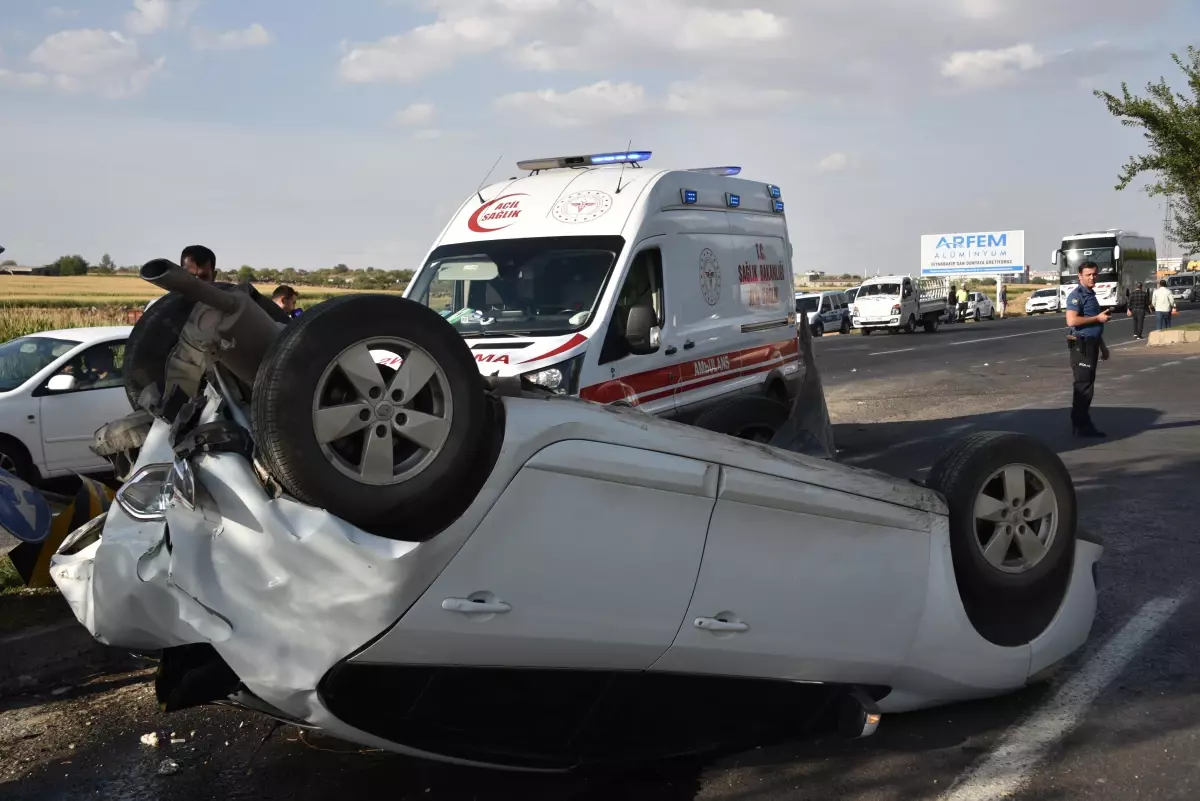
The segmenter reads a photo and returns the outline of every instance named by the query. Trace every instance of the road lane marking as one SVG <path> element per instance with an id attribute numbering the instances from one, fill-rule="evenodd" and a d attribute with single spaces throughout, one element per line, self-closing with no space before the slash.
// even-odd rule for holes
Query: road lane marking
<path id="1" fill-rule="evenodd" d="M 868 356 L 885 355 L 893 354 L 898 353 L 909 352 L 915 350 L 915 348 L 908 348 L 904 349 L 894 350 L 888 351 L 867 353 Z"/>
<path id="2" fill-rule="evenodd" d="M 1033 769 L 1055 745 L 1079 725 L 1100 693 L 1119 676 L 1135 655 L 1169 620 L 1190 595 L 1190 589 L 1173 598 L 1162 597 L 1149 601 L 1073 676 L 1061 686 L 1055 695 L 1022 722 L 1008 730 L 990 754 L 942 797 L 942 801 L 990 801 L 1014 795 L 1028 784 Z"/>
<path id="3" fill-rule="evenodd" d="M 1180 361 L 1171 361 L 1173 362 L 1162 363 L 1161 367 L 1175 366 L 1183 363 Z"/>
<path id="4" fill-rule="evenodd" d="M 1139 371 L 1143 373 L 1152 371 L 1158 369 L 1158 366 L 1153 366 L 1151 367 L 1145 368 Z"/>
<path id="5" fill-rule="evenodd" d="M 964 345 L 1027 336 L 1036 334 L 1053 333 L 1059 333 L 1065 336 L 1067 329 L 1052 328 L 1020 333 L 989 337 L 963 341 L 950 343 L 946 345 L 947 347 Z"/>

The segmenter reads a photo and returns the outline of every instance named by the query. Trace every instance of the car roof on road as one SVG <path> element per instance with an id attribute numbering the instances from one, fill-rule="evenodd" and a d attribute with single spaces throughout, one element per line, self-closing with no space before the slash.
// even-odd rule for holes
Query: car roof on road
<path id="1" fill-rule="evenodd" d="M 75 341 L 81 343 L 97 342 L 129 336 L 134 326 L 97 326 L 77 328 L 41 331 L 27 336 L 44 337 Z"/>

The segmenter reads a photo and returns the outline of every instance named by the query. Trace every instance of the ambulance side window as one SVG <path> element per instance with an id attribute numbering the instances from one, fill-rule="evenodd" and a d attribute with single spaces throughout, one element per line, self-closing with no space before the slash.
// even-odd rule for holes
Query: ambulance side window
<path id="1" fill-rule="evenodd" d="M 599 360 L 600 365 L 628 356 L 630 351 L 625 339 L 625 328 L 630 309 L 639 306 L 651 307 L 654 311 L 657 324 L 660 328 L 664 322 L 663 272 L 661 251 L 657 248 L 649 248 L 638 253 L 630 267 L 617 299 Z"/>

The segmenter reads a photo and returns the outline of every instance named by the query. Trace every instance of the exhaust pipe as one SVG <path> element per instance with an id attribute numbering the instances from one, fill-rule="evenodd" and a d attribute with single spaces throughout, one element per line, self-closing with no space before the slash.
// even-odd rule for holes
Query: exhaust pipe
<path id="1" fill-rule="evenodd" d="M 182 387 L 189 396 L 195 395 L 204 360 L 220 363 L 245 384 L 252 387 L 259 365 L 282 326 L 245 291 L 235 287 L 227 291 L 200 280 L 168 259 L 155 259 L 143 265 L 139 274 L 147 282 L 197 302 L 167 365 L 167 384 L 164 400 L 171 395 L 173 385 Z"/>
<path id="2" fill-rule="evenodd" d="M 201 281 L 186 270 L 167 259 L 155 259 L 143 265 L 139 273 L 140 277 L 152 284 L 169 292 L 175 292 L 199 303 L 203 303 L 226 314 L 231 314 L 237 310 L 238 303 L 235 297 L 211 284 Z"/>

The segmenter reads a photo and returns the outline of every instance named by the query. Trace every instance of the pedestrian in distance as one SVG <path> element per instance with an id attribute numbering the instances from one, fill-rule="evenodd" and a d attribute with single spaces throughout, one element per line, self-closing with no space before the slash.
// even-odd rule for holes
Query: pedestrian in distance
<path id="1" fill-rule="evenodd" d="M 958 305 L 957 306 L 957 313 L 959 320 L 966 322 L 969 299 L 969 294 L 964 285 L 958 289 L 957 296 Z"/>
<path id="2" fill-rule="evenodd" d="M 1079 285 L 1068 296 L 1066 306 L 1066 322 L 1070 330 L 1067 338 L 1073 378 L 1073 396 L 1071 414 L 1072 434 L 1079 437 L 1102 437 L 1107 436 L 1095 426 L 1090 415 L 1090 407 L 1093 399 L 1098 360 L 1107 359 L 1108 351 L 1103 342 L 1103 330 L 1110 317 L 1109 311 L 1103 311 L 1094 290 L 1098 268 L 1094 262 L 1086 261 L 1078 267 Z"/>
<path id="3" fill-rule="evenodd" d="M 1144 287 L 1143 283 L 1139 281 L 1128 295 L 1127 308 L 1127 315 L 1133 319 L 1134 327 L 1134 338 L 1139 340 L 1143 338 L 1145 318 L 1150 307 L 1151 299 L 1150 294 Z"/>
<path id="4" fill-rule="evenodd" d="M 951 283 L 946 301 L 947 305 L 947 323 L 954 323 L 956 318 L 955 310 L 956 286 Z"/>
<path id="5" fill-rule="evenodd" d="M 1176 311 L 1175 299 L 1167 288 L 1166 280 L 1161 280 L 1153 294 L 1151 303 L 1157 318 L 1157 330 L 1164 330 L 1171 327 L 1171 317 Z"/>
<path id="6" fill-rule="evenodd" d="M 1006 311 L 1008 299 L 1007 294 L 1007 288 L 1003 283 L 1000 287 L 998 295 L 998 300 L 1000 315 L 1002 319 L 1006 316 Z"/>

